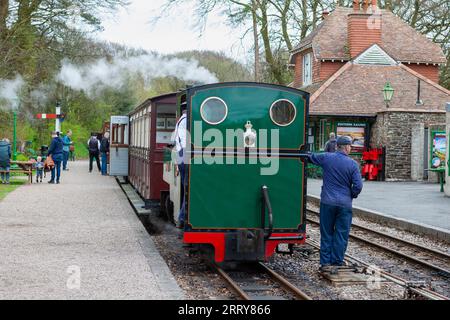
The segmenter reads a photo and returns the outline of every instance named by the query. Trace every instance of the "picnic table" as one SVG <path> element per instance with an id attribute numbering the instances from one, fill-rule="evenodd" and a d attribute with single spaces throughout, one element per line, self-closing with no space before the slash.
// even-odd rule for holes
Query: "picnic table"
<path id="1" fill-rule="evenodd" d="M 23 173 L 28 175 L 28 180 L 31 184 L 32 183 L 33 171 L 33 162 L 29 161 L 10 161 L 11 167 L 10 173 L 16 172 Z"/>
<path id="2" fill-rule="evenodd" d="M 444 192 L 444 181 L 445 167 L 440 167 L 436 168 L 426 169 L 426 171 L 436 172 L 438 175 L 440 186 L 440 192 Z"/>

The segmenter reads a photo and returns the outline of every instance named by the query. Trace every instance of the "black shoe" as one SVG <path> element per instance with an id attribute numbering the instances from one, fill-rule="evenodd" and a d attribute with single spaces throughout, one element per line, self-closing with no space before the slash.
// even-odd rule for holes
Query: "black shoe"
<path id="1" fill-rule="evenodd" d="M 58 182 L 57 180 L 56 184 L 60 184 L 59 180 Z"/>
<path id="2" fill-rule="evenodd" d="M 184 221 L 181 221 L 177 223 L 176 228 L 181 229 L 185 228 L 184 227 Z"/>
<path id="3" fill-rule="evenodd" d="M 52 180 L 48 181 L 49 184 L 53 184 L 56 183 Z"/>

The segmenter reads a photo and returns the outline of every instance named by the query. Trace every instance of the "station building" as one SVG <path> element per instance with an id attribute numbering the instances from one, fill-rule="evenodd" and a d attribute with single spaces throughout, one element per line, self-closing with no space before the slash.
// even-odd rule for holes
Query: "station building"
<path id="1" fill-rule="evenodd" d="M 445 106 L 450 100 L 450 91 L 439 85 L 439 66 L 446 63 L 446 58 L 440 46 L 426 38 L 389 11 L 379 9 L 373 0 L 370 6 L 366 0 L 361 6 L 358 1 L 354 1 L 353 8 L 338 7 L 329 14 L 325 13 L 321 24 L 299 43 L 291 52 L 291 65 L 294 69 L 295 76 L 291 86 L 310 92 L 310 126 L 308 142 L 312 151 L 322 151 L 330 133 L 351 135 L 354 140 L 352 156 L 361 160 L 364 151 L 376 148 L 383 151 L 383 180 L 437 180 L 436 174 L 429 170 L 436 155 L 436 141 L 445 140 Z M 385 97 L 393 89 L 392 99 L 387 102 Z M 440 165 L 447 161 L 441 158 Z"/>

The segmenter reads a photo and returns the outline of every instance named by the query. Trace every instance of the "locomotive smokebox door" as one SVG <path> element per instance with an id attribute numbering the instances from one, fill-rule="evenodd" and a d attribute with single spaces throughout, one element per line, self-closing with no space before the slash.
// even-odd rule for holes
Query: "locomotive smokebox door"
<path id="1" fill-rule="evenodd" d="M 253 83 L 222 83 L 191 88 L 187 89 L 188 113 L 188 126 L 191 149 L 187 151 L 188 163 L 186 215 L 184 241 L 191 243 L 210 243 L 216 248 L 216 260 L 262 260 L 275 252 L 277 244 L 283 240 L 287 243 L 300 243 L 304 241 L 305 227 L 304 219 L 306 171 L 303 152 L 306 141 L 308 93 L 282 86 Z M 261 186 L 266 186 L 270 192 L 271 215 L 267 214 L 262 220 L 262 212 L 264 203 L 261 199 Z"/>

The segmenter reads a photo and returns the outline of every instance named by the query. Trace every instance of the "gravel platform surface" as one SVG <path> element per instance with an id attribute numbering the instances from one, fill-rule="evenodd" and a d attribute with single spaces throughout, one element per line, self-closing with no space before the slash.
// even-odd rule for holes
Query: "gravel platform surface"
<path id="1" fill-rule="evenodd" d="M 176 282 L 145 229 L 140 222 L 114 178 L 101 176 L 96 170 L 89 175 L 87 162 L 69 162 L 69 172 L 62 172 L 61 185 L 43 183 L 23 186 L 7 196 L 0 204 L 0 299 L 184 299 L 184 294 Z"/>

